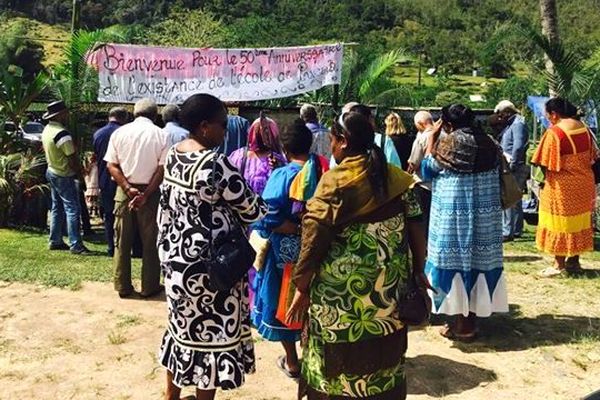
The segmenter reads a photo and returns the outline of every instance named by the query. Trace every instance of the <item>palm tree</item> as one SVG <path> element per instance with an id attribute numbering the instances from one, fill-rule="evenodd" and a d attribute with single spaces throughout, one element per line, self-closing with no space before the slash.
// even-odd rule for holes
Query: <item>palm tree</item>
<path id="1" fill-rule="evenodd" d="M 558 20 L 556 0 L 540 0 L 540 12 L 543 35 L 547 38 L 549 43 L 557 43 L 560 41 L 558 27 Z M 554 65 L 551 59 L 546 54 L 545 59 L 546 69 L 549 74 L 553 74 Z M 557 95 L 550 86 L 550 95 L 552 96 Z"/>
<path id="2" fill-rule="evenodd" d="M 412 59 L 404 50 L 394 50 L 372 58 L 366 58 L 350 48 L 345 52 L 343 61 L 341 81 L 338 90 L 338 100 L 341 104 L 353 101 L 368 104 L 386 103 L 395 94 L 403 89 L 389 78 L 396 64 Z M 304 95 L 303 100 L 316 103 L 332 103 L 334 92 L 333 87 L 329 87 Z"/>
<path id="3" fill-rule="evenodd" d="M 41 72 L 36 75 L 32 82 L 26 84 L 22 78 L 22 70 L 18 67 L 13 65 L 6 71 L 0 72 L 0 110 L 7 118 L 7 120 L 13 122 L 17 128 L 21 124 L 23 117 L 31 103 L 44 91 L 49 82 L 49 78 L 45 72 Z"/>
<path id="4" fill-rule="evenodd" d="M 23 199 L 20 197 L 29 195 L 36 191 L 42 192 L 48 189 L 46 185 L 40 183 L 42 174 L 41 171 L 45 170 L 46 161 L 42 154 L 33 154 L 30 150 L 26 153 L 15 153 L 4 155 L 0 155 L 0 226 L 6 226 L 13 208 L 22 207 Z M 45 224 L 45 221 L 39 221 L 40 225 Z"/>
<path id="5" fill-rule="evenodd" d="M 71 109 L 80 107 L 83 103 L 87 103 L 95 101 L 97 97 L 98 83 L 98 77 L 97 72 L 87 64 L 87 57 L 99 44 L 106 42 L 121 42 L 124 38 L 124 29 L 114 27 L 110 28 L 91 31 L 80 30 L 72 34 L 70 40 L 64 49 L 63 57 L 64 61 L 55 68 L 53 72 L 53 76 L 52 85 L 55 92 Z"/>
<path id="6" fill-rule="evenodd" d="M 71 38 L 64 49 L 63 62 L 54 69 L 51 85 L 56 96 L 64 101 L 71 111 L 69 130 L 81 137 L 87 130 L 78 121 L 82 111 L 93 111 L 95 102 L 97 98 L 99 84 L 97 71 L 87 64 L 87 58 L 94 49 L 99 45 L 106 42 L 120 42 L 124 40 L 127 28 L 112 27 L 93 31 L 80 30 L 72 34 Z"/>
<path id="7" fill-rule="evenodd" d="M 522 32 L 542 51 L 553 67 L 549 70 L 541 71 L 545 77 L 552 96 L 560 96 L 570 100 L 574 104 L 580 107 L 588 105 L 590 99 L 596 99 L 600 92 L 600 47 L 596 52 L 597 56 L 586 61 L 574 51 L 566 49 L 560 40 L 553 40 L 531 28 L 521 28 Z"/>

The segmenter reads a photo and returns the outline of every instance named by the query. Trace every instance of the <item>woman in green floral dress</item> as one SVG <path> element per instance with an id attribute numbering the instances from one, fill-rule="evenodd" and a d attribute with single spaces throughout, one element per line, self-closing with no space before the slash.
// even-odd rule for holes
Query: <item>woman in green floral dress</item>
<path id="1" fill-rule="evenodd" d="M 313 199 L 309 201 L 302 225 L 302 248 L 293 279 L 297 290 L 288 314 L 288 321 L 300 319 L 308 311 L 299 399 L 307 395 L 309 400 L 341 400 L 345 399 L 396 400 L 406 398 L 404 359 L 407 346 L 407 329 L 398 317 L 397 306 L 411 271 L 407 254 L 410 246 L 417 283 L 424 288 L 430 287 L 423 273 L 425 241 L 420 219 L 421 211 L 410 188 L 413 183 L 412 177 L 396 167 L 387 164 L 381 150 L 373 144 L 373 131 L 367 119 L 356 113 L 346 113 L 337 120 L 332 130 L 332 151 L 339 166 L 323 175 Z"/>

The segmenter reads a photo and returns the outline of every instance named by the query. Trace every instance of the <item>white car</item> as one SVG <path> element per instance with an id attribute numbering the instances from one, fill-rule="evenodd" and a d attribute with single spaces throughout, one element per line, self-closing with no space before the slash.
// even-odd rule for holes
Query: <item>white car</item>
<path id="1" fill-rule="evenodd" d="M 41 142 L 42 138 L 42 133 L 44 129 L 44 125 L 38 122 L 28 122 L 22 125 L 20 129 L 22 138 L 29 141 L 36 142 Z"/>
<path id="2" fill-rule="evenodd" d="M 15 128 L 15 124 L 11 122 L 5 122 L 4 127 L 5 132 L 11 135 L 15 135 L 16 134 L 18 138 L 31 142 L 41 142 L 41 137 L 44 127 L 42 123 L 31 121 L 33 122 L 27 122 L 19 127 L 18 132 Z"/>

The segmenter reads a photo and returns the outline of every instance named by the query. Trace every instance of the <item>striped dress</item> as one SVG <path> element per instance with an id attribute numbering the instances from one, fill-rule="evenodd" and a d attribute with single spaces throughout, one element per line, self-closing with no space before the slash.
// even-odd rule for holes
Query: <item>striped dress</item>
<path id="1" fill-rule="evenodd" d="M 474 173 L 461 173 L 444 170 L 432 156 L 427 156 L 422 163 L 422 173 L 427 181 L 433 180 L 431 212 L 429 230 L 428 253 L 425 271 L 437 294 L 431 293 L 434 313 L 439 314 L 468 316 L 470 312 L 480 317 L 487 317 L 496 312 L 508 312 L 506 285 L 503 273 L 502 230 L 502 217 L 500 199 L 500 182 L 498 169 Z"/>
<path id="2" fill-rule="evenodd" d="M 539 220 L 536 236 L 536 245 L 539 250 L 558 256 L 573 256 L 593 250 L 592 214 L 595 200 L 595 186 L 591 166 L 596 150 L 589 132 L 586 127 L 565 131 L 555 125 L 545 132 L 531 162 L 545 168 L 545 183 L 540 195 Z"/>

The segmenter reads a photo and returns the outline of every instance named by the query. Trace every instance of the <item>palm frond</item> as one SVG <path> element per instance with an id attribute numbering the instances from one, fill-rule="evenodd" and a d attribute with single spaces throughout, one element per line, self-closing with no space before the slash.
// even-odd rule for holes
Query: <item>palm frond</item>
<path id="1" fill-rule="evenodd" d="M 49 76 L 44 72 L 39 72 L 31 83 L 24 83 L 21 77 L 14 74 L 9 71 L 2 71 L 0 74 L 0 107 L 8 118 L 17 125 L 20 121 L 20 119 L 25 113 L 30 104 L 45 90 L 49 82 Z"/>
<path id="2" fill-rule="evenodd" d="M 597 52 L 597 59 L 592 57 L 587 63 L 575 52 L 565 48 L 563 43 L 559 41 L 552 41 L 537 31 L 530 27 L 520 27 L 519 29 L 522 34 L 530 39 L 538 48 L 544 52 L 553 65 L 552 71 L 545 70 L 540 71 L 547 81 L 548 85 L 552 92 L 571 101 L 571 102 L 580 107 L 587 103 L 595 94 L 600 94 L 600 48 Z"/>
<path id="3" fill-rule="evenodd" d="M 372 61 L 367 68 L 361 75 L 359 79 L 360 84 L 358 90 L 358 95 L 362 102 L 364 97 L 373 97 L 373 89 L 377 81 L 384 77 L 386 73 L 398 63 L 410 59 L 403 50 L 394 50 L 379 56 Z"/>
<path id="4" fill-rule="evenodd" d="M 123 41 L 124 37 L 123 29 L 115 27 L 91 31 L 81 30 L 73 34 L 69 42 L 64 49 L 64 61 L 54 69 L 53 89 L 56 95 L 64 100 L 69 107 L 76 108 L 80 103 L 94 101 L 97 95 L 98 81 L 97 72 L 88 65 L 86 61 L 88 56 L 92 50 L 102 43 L 109 42 L 119 42 Z"/>

